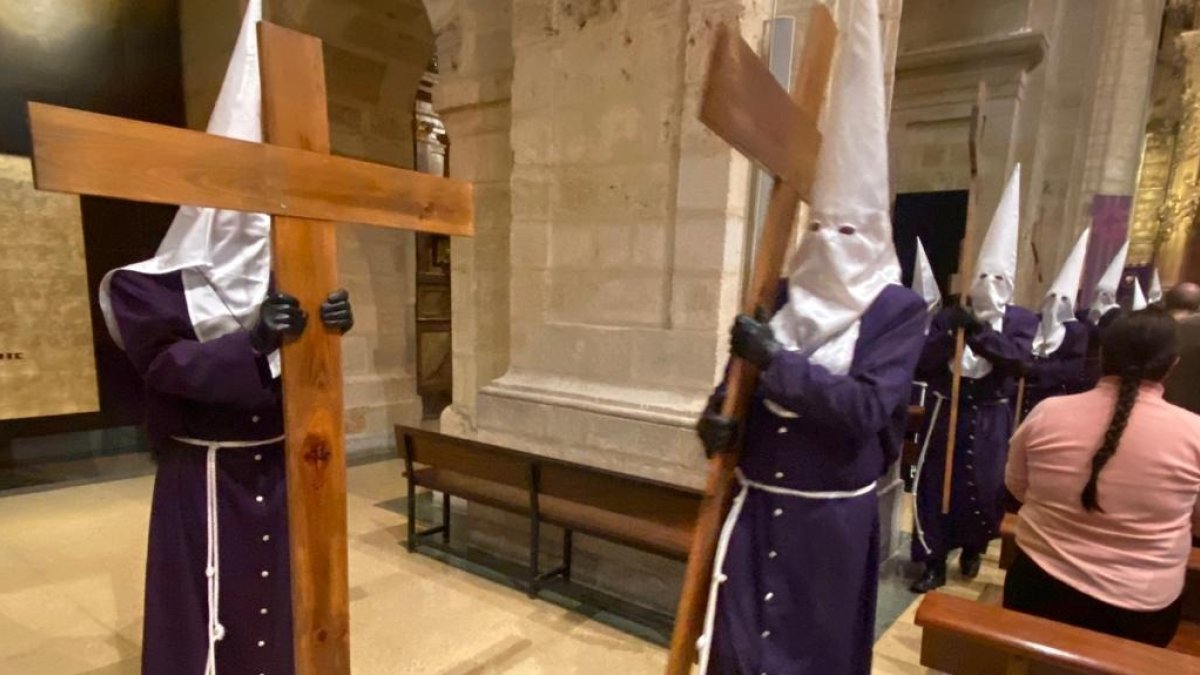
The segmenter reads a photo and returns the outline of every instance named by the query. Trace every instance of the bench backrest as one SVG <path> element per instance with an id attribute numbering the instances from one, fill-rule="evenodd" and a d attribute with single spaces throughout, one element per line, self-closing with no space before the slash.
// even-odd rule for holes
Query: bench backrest
<path id="1" fill-rule="evenodd" d="M 397 443 L 402 453 L 410 453 L 413 463 L 529 489 L 535 465 L 538 473 L 538 491 L 540 495 L 561 498 L 603 510 L 689 530 L 695 523 L 701 498 L 699 492 L 594 468 L 539 456 L 473 440 L 450 436 L 421 429 L 396 425 Z"/>
<path id="2" fill-rule="evenodd" d="M 468 439 L 459 438 L 408 427 L 396 426 L 397 443 L 402 453 L 411 453 L 412 462 L 526 489 L 531 485 L 531 473 L 532 459 L 504 448 Z"/>
<path id="3" fill-rule="evenodd" d="M 696 521 L 701 498 L 700 494 L 669 486 L 648 482 L 632 477 L 612 474 L 587 467 L 571 465 L 555 461 L 547 461 L 540 468 L 540 491 L 543 495 L 565 499 L 604 510 L 689 531 Z"/>
<path id="4" fill-rule="evenodd" d="M 951 674 L 998 675 L 1017 673 L 1032 675 L 1055 675 L 1089 673 L 1124 675 L 1136 673 L 1182 673 L 1200 672 L 1200 658 L 1110 636 L 985 604 L 936 592 L 925 595 L 916 615 L 916 624 L 923 628 L 921 663 L 926 667 Z"/>

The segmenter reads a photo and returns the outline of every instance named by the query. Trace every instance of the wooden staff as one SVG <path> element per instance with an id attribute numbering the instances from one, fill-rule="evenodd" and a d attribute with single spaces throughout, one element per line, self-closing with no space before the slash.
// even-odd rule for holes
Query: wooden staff
<path id="1" fill-rule="evenodd" d="M 969 143 L 970 180 L 965 231 L 960 250 L 958 289 L 960 306 L 966 307 L 974 275 L 973 265 L 977 224 L 978 176 L 978 148 L 985 122 L 983 112 L 987 96 L 986 84 L 980 81 L 976 102 L 972 108 Z M 950 510 L 955 446 L 957 441 L 957 430 L 962 373 L 962 362 L 966 348 L 965 329 L 957 329 L 955 354 L 952 363 L 952 377 L 945 468 L 943 479 L 942 514 L 948 514 Z"/>
<path id="2" fill-rule="evenodd" d="M 1019 379 L 1018 384 L 1016 400 L 1015 416 L 1014 429 L 1019 426 L 1023 418 L 1023 407 L 1026 391 L 1026 379 L 1024 376 Z"/>
<path id="3" fill-rule="evenodd" d="M 792 239 L 797 210 L 802 199 L 807 198 L 814 178 L 820 136 L 816 125 L 826 92 L 838 29 L 827 7 L 819 4 L 812 8 L 794 93 L 790 99 L 749 45 L 728 29 L 721 29 L 714 48 L 699 117 L 707 126 L 740 151 L 764 165 L 775 177 L 753 272 L 742 311 L 752 316 L 774 308 L 779 276 Z M 716 454 L 710 462 L 708 478 L 693 537 L 666 670 L 668 675 L 688 675 L 696 658 L 696 642 L 703 629 L 719 534 L 731 503 L 740 450 Z M 736 357 L 731 361 L 722 415 L 734 420 L 742 419 L 760 374 L 752 365 Z"/>

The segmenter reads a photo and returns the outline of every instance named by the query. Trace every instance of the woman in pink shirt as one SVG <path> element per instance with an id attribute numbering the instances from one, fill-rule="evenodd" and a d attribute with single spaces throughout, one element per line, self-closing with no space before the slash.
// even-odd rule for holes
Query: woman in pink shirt
<path id="1" fill-rule="evenodd" d="M 1200 492 L 1200 417 L 1163 401 L 1162 381 L 1177 361 L 1175 320 L 1157 308 L 1122 315 L 1104 331 L 1102 341 L 1103 378 L 1091 392 L 1045 400 L 1029 416 L 1012 438 L 1006 474 L 1007 488 L 1023 503 L 1016 537 L 1020 552 L 1005 581 L 1004 604 L 1007 608 L 1159 646 L 1169 644 L 1179 623 L 1182 591 Z"/>

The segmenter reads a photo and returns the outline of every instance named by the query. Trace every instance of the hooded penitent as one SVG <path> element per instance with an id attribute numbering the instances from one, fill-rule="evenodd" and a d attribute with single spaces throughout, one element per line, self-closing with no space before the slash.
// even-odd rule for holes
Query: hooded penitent
<path id="1" fill-rule="evenodd" d="M 1012 301 L 1016 278 L 1020 207 L 1020 164 L 1014 167 L 980 249 L 974 272 L 975 276 L 970 290 L 971 306 L 976 318 L 997 330 L 1001 329 L 1005 312 Z M 993 369 L 987 360 L 977 356 L 968 346 L 964 352 L 962 375 L 971 378 L 983 378 Z"/>
<path id="2" fill-rule="evenodd" d="M 1133 292 L 1131 306 L 1132 311 L 1139 311 L 1145 309 L 1148 305 L 1147 299 L 1141 287 L 1140 281 L 1135 276 L 1133 287 Z"/>
<path id="3" fill-rule="evenodd" d="M 1034 353 L 1043 356 L 1053 353 L 1061 346 L 1066 334 L 1066 323 L 1075 320 L 1075 305 L 1079 290 L 1091 231 L 1090 226 L 1081 234 L 1047 293 L 1041 305 L 1041 319 L 1038 332 L 1033 344 Z"/>
<path id="4" fill-rule="evenodd" d="M 1160 276 L 1157 268 L 1154 268 L 1150 287 L 1147 294 L 1147 301 L 1152 304 L 1161 302 L 1163 298 L 1163 290 Z"/>
<path id="5" fill-rule="evenodd" d="M 916 255 L 913 272 L 912 290 L 918 293 L 924 299 L 930 315 L 936 314 L 942 304 L 942 296 L 932 268 L 921 240 L 917 237 L 916 244 Z"/>
<path id="6" fill-rule="evenodd" d="M 1097 283 L 1093 300 L 1089 310 L 1089 320 L 1094 324 L 1109 311 L 1119 307 L 1116 296 L 1121 281 L 1129 248 L 1129 243 L 1127 239 L 1112 260 L 1103 275 Z"/>
<path id="7" fill-rule="evenodd" d="M 154 258 L 121 269 L 152 275 L 181 271 L 189 315 L 198 340 L 206 342 L 255 325 L 258 310 L 267 293 L 270 273 L 270 218 L 266 215 L 184 206 L 179 209 Z M 250 0 L 218 98 L 207 128 L 208 133 L 253 142 L 262 142 L 262 101 L 256 27 L 262 16 L 261 0 Z M 112 310 L 109 289 L 114 269 L 103 278 L 99 291 L 99 302 L 110 333 L 116 342 L 124 347 Z"/>
<path id="8" fill-rule="evenodd" d="M 810 219 L 802 241 L 788 265 L 789 299 L 770 322 L 776 339 L 788 349 L 800 351 L 838 375 L 848 371 L 853 356 L 860 318 L 887 285 L 900 283 L 900 269 L 892 241 L 888 171 L 887 121 L 881 46 L 879 39 L 864 39 L 843 50 L 831 94 L 812 194 Z"/>

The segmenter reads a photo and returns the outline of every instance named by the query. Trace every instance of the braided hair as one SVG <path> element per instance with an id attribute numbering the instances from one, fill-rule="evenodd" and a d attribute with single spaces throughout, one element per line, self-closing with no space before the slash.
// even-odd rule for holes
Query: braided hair
<path id="1" fill-rule="evenodd" d="M 1112 416 L 1100 447 L 1092 459 L 1090 477 L 1081 494 L 1081 503 L 1086 510 L 1103 512 L 1097 495 L 1099 474 L 1115 454 L 1137 401 L 1140 384 L 1146 380 L 1158 382 L 1165 378 L 1174 364 L 1178 353 L 1175 321 L 1162 309 L 1152 307 L 1141 311 L 1120 314 L 1103 332 L 1101 339 L 1101 362 L 1103 375 L 1119 377 L 1118 393 Z"/>

